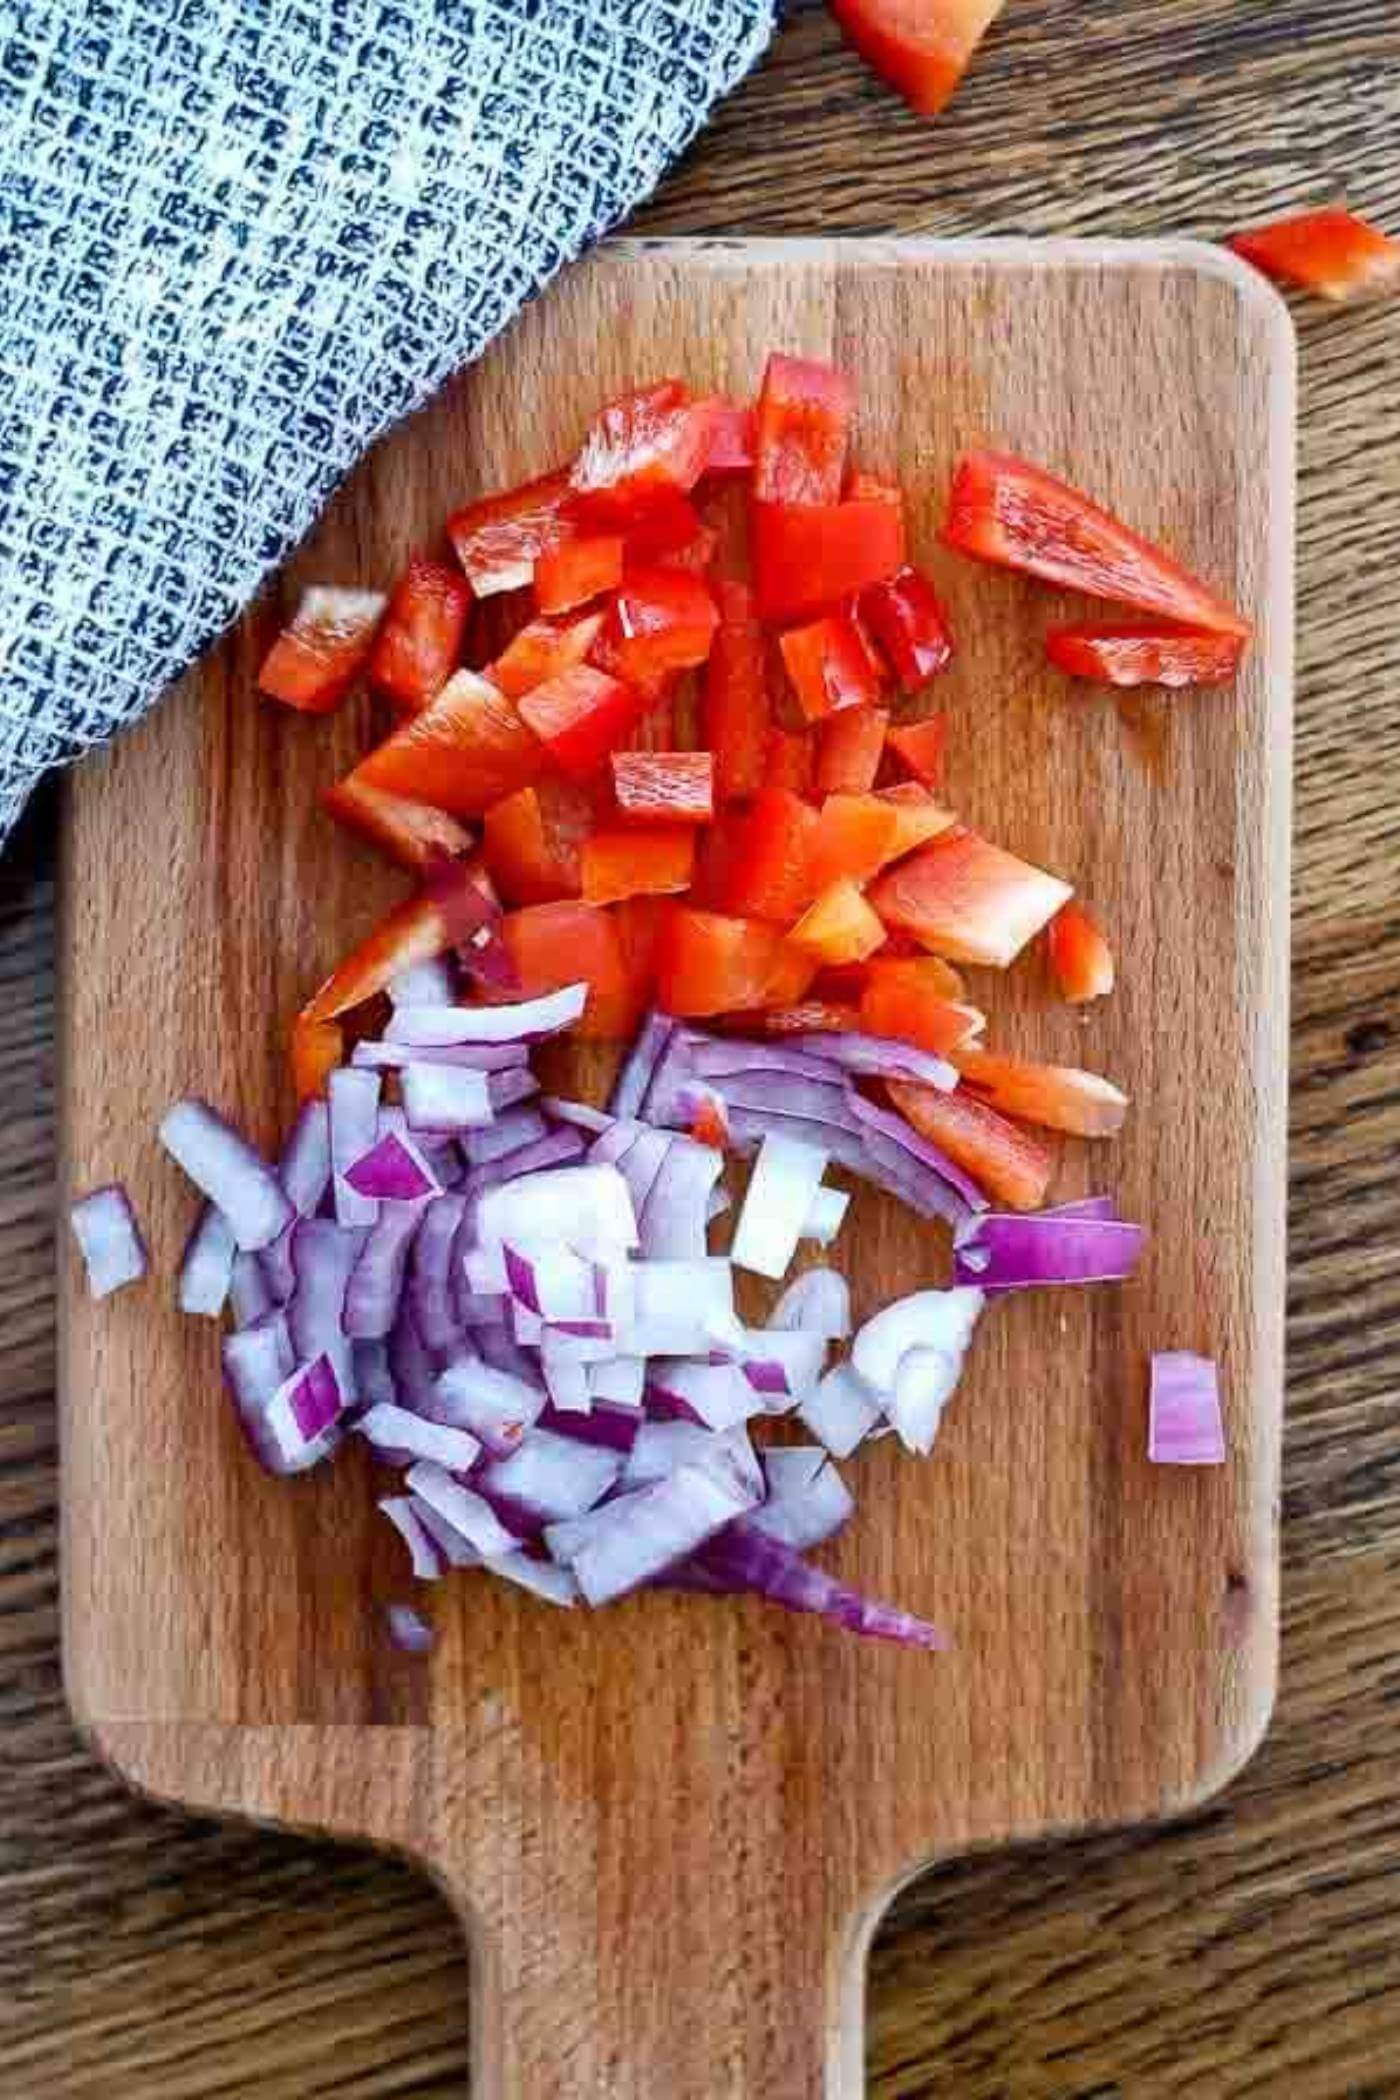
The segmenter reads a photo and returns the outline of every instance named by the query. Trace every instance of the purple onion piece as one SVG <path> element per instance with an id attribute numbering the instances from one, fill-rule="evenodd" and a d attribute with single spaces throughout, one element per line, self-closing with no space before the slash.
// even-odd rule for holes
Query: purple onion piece
<path id="1" fill-rule="evenodd" d="M 602 1507 L 592 1535 L 572 1559 L 572 1570 L 587 1601 L 596 1608 L 648 1584 L 670 1566 L 687 1557 L 755 1503 L 757 1496 L 736 1462 L 716 1449 L 701 1463 L 685 1464 L 656 1485 Z"/>
<path id="2" fill-rule="evenodd" d="M 410 1496 L 381 1498 L 377 1506 L 398 1533 L 410 1555 L 411 1571 L 415 1578 L 428 1581 L 438 1579 L 444 1571 L 445 1562 L 436 1542 L 422 1521 Z"/>
<path id="3" fill-rule="evenodd" d="M 327 1086 L 336 1219 L 344 1227 L 366 1227 L 373 1224 L 378 1214 L 377 1203 L 347 1180 L 347 1172 L 377 1145 L 380 1081 L 375 1073 L 343 1067 L 331 1073 Z"/>
<path id="4" fill-rule="evenodd" d="M 1225 1462 L 1226 1450 L 1217 1368 L 1213 1360 L 1185 1352 L 1156 1352 L 1151 1358 L 1150 1423 L 1148 1454 L 1150 1462 L 1163 1465 L 1214 1466 Z"/>
<path id="5" fill-rule="evenodd" d="M 389 1637 L 394 1646 L 405 1653 L 417 1656 L 426 1654 L 434 1647 L 436 1637 L 431 1627 L 414 1608 L 402 1603 L 391 1603 L 384 1610 Z"/>
<path id="6" fill-rule="evenodd" d="M 188 1315 L 219 1318 L 229 1293 L 236 1244 L 230 1223 L 215 1206 L 207 1202 L 201 1208 L 186 1245 L 180 1268 L 177 1300 L 180 1310 Z M 280 1237 L 261 1256 L 265 1261 L 273 1248 L 283 1245 Z M 287 1293 L 277 1294 L 279 1303 Z"/>
<path id="7" fill-rule="evenodd" d="M 903 1079 L 923 1084 L 945 1092 L 954 1090 L 958 1082 L 958 1071 L 950 1062 L 918 1047 L 901 1041 L 854 1032 L 813 1034 L 790 1039 L 793 1048 L 828 1061 L 858 1077 Z"/>
<path id="8" fill-rule="evenodd" d="M 871 1601 L 803 1560 L 799 1553 L 742 1517 L 695 1550 L 694 1561 L 702 1572 L 730 1590 L 750 1590 L 796 1613 L 817 1615 L 846 1630 L 903 1645 L 931 1650 L 947 1648 L 947 1638 L 935 1627 L 903 1611 Z"/>
<path id="9" fill-rule="evenodd" d="M 1124 1281 L 1135 1273 L 1147 1239 L 1144 1228 L 1131 1224 L 1063 1212 L 1025 1215 L 988 1213 L 979 1218 L 976 1232 L 955 1249 L 955 1279 L 990 1293 L 1040 1287 Z"/>
<path id="10" fill-rule="evenodd" d="M 192 1098 L 181 1101 L 168 1111 L 160 1127 L 160 1140 L 195 1185 L 227 1218 L 240 1248 L 255 1252 L 274 1240 L 292 1218 L 292 1208 L 277 1177 L 251 1145 L 205 1103 Z"/>
<path id="11" fill-rule="evenodd" d="M 395 1041 L 362 1041 L 354 1046 L 351 1056 L 352 1067 L 368 1069 L 392 1069 L 421 1064 L 470 1069 L 496 1074 L 524 1069 L 528 1054 L 528 1046 L 520 1042 L 445 1045 L 441 1046 L 413 1045 Z"/>
<path id="12" fill-rule="evenodd" d="M 398 1316 L 410 1248 L 420 1224 L 420 1213 L 405 1203 L 385 1203 L 376 1224 L 370 1229 L 347 1284 L 342 1321 L 345 1332 L 357 1341 L 383 1339 L 389 1335 Z"/>
<path id="13" fill-rule="evenodd" d="M 565 1031 L 580 1018 L 588 996 L 588 985 L 579 983 L 519 1004 L 464 1008 L 457 1006 L 404 1007 L 393 1012 L 387 1032 L 388 1039 L 420 1047 L 440 1047 L 471 1043 L 531 1042 Z"/>
<path id="14" fill-rule="evenodd" d="M 660 1167 L 639 1213 L 639 1230 L 643 1257 L 686 1260 L 703 1258 L 708 1250 L 708 1199 L 723 1169 L 723 1157 L 711 1147 L 679 1135 L 671 1138 Z"/>
<path id="15" fill-rule="evenodd" d="M 671 1019 L 654 1010 L 647 1015 L 619 1072 L 609 1104 L 610 1115 L 619 1118 L 636 1118 L 640 1113 L 649 1087 L 675 1027 Z"/>
<path id="16" fill-rule="evenodd" d="M 462 1188 L 470 1199 L 522 1177 L 531 1177 L 581 1158 L 586 1148 L 585 1136 L 577 1130 L 564 1126 L 551 1131 L 546 1137 L 526 1145 L 507 1155 L 471 1169 Z"/>
<path id="17" fill-rule="evenodd" d="M 987 1199 L 977 1184 L 936 1146 L 913 1130 L 903 1117 L 852 1093 L 851 1104 L 855 1115 L 870 1140 L 884 1139 L 933 1175 L 957 1196 L 959 1219 L 964 1208 L 979 1211 L 988 1208 Z"/>

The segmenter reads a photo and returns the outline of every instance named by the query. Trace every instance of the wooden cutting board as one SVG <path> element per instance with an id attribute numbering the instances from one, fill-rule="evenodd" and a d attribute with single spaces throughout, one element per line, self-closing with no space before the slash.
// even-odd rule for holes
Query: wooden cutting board
<path id="1" fill-rule="evenodd" d="M 563 279 L 484 361 L 366 459 L 275 589 L 136 734 L 76 774 L 67 810 L 63 1119 L 70 1189 L 125 1178 L 149 1233 L 156 1280 L 95 1309 L 68 1268 L 62 1356 L 68 1685 L 79 1717 L 131 1780 L 163 1797 L 400 1845 L 430 1864 L 469 1923 L 477 1966 L 478 2092 L 546 2100 L 773 2100 L 860 2092 L 863 1950 L 891 1890 L 925 1861 L 972 1845 L 1182 1810 L 1225 1782 L 1260 1739 L 1274 1690 L 1283 1271 L 1293 354 L 1282 306 L 1222 254 L 1193 247 L 849 242 L 616 244 Z M 290 1111 L 281 1043 L 296 1004 L 402 884 L 335 832 L 315 803 L 370 735 L 367 702 L 320 723 L 255 700 L 253 673 L 279 612 L 308 580 L 383 584 L 466 495 L 540 471 L 568 452 L 601 396 L 666 373 L 747 394 L 772 344 L 831 356 L 860 376 L 859 458 L 911 489 L 913 541 L 949 602 L 960 654 L 936 695 L 951 721 L 948 799 L 1016 851 L 1074 879 L 1113 933 L 1122 988 L 1088 1015 L 1054 1005 L 1035 957 L 985 990 L 1005 1046 L 1112 1072 L 1136 1104 L 1120 1143 L 1066 1148 L 1061 1194 L 1108 1186 L 1154 1239 L 1133 1287 L 1033 1296 L 991 1308 L 932 1460 L 916 1463 L 885 1442 L 851 1463 L 860 1516 L 824 1559 L 845 1578 L 941 1622 L 957 1646 L 936 1657 L 858 1642 L 760 1605 L 647 1595 L 600 1615 L 556 1613 L 480 1577 L 457 1577 L 432 1594 L 440 1645 L 425 1665 L 389 1648 L 376 1605 L 405 1586 L 358 1450 L 323 1477 L 269 1482 L 251 1467 L 220 1392 L 215 1333 L 174 1313 L 170 1280 L 194 1204 L 153 1137 L 171 1099 L 199 1091 L 272 1146 Z M 1124 700 L 1064 684 L 1045 667 L 1040 637 L 1071 601 L 941 552 L 935 531 L 955 452 L 981 440 L 1020 450 L 1084 485 L 1254 613 L 1260 640 L 1233 690 Z M 1147 1354 L 1161 1346 L 1206 1351 L 1221 1361 L 1232 1460 L 1222 1471 L 1154 1470 L 1145 1460 Z M 882 1198 L 860 1195 L 840 1243 L 861 1311 L 947 1273 L 946 1241 Z M 562 1076 L 601 1090 L 599 1059 Z"/>

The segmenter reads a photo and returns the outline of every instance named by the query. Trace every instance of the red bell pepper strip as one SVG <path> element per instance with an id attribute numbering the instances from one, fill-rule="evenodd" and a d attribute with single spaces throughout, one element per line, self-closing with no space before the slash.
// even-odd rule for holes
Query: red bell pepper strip
<path id="1" fill-rule="evenodd" d="M 885 583 L 876 584 L 860 595 L 859 612 L 887 659 L 903 692 L 913 692 L 948 667 L 954 653 L 947 617 L 930 583 L 919 571 L 907 565 Z"/>
<path id="2" fill-rule="evenodd" d="M 486 676 L 510 697 L 518 698 L 550 678 L 587 660 L 605 620 L 604 612 L 598 609 L 567 622 L 538 617 L 519 630 L 504 650 L 489 667 Z"/>
<path id="3" fill-rule="evenodd" d="M 858 1031 L 862 1023 L 856 1006 L 813 997 L 791 1006 L 770 1008 L 743 1016 L 740 1024 L 747 1032 L 776 1037 L 799 1034 Z"/>
<path id="4" fill-rule="evenodd" d="M 795 621 L 893 576 L 904 564 L 903 515 L 890 504 L 878 499 L 857 499 L 824 504 L 778 504 L 755 502 L 751 518 L 757 606 L 763 618 Z"/>
<path id="5" fill-rule="evenodd" d="M 993 1203 L 1020 1211 L 1033 1211 L 1042 1205 L 1055 1165 L 1054 1153 L 1038 1137 L 1006 1119 L 960 1087 L 948 1093 L 914 1083 L 890 1080 L 885 1086 L 894 1106 L 919 1133 L 927 1138 L 973 1178 Z"/>
<path id="6" fill-rule="evenodd" d="M 657 952 L 657 1000 L 665 1012 L 681 1017 L 702 1017 L 765 1006 L 777 987 L 784 988 L 805 968 L 810 978 L 810 965 L 786 944 L 778 928 L 758 922 L 695 909 L 687 905 L 674 905 L 663 919 Z"/>
<path id="7" fill-rule="evenodd" d="M 768 358 L 755 412 L 753 494 L 762 503 L 831 505 L 840 498 L 850 424 L 854 407 L 854 389 L 848 376 L 824 362 L 774 352 Z"/>
<path id="8" fill-rule="evenodd" d="M 698 824 L 710 822 L 714 808 L 714 760 L 708 751 L 613 752 L 611 762 L 613 793 L 619 816 L 628 821 Z"/>
<path id="9" fill-rule="evenodd" d="M 521 905 L 554 901 L 578 896 L 581 882 L 580 849 L 598 821 L 596 803 L 583 787 L 559 774 L 547 773 L 532 785 L 493 805 L 484 815 L 482 847 L 483 860 L 499 892 L 510 904 Z"/>
<path id="10" fill-rule="evenodd" d="M 1113 625 L 1105 623 L 1053 629 L 1046 635 L 1046 655 L 1057 668 L 1071 676 L 1120 687 L 1156 684 L 1174 688 L 1226 683 L 1236 675 L 1244 645 L 1243 638 L 1229 633 L 1156 626 Z"/>
<path id="11" fill-rule="evenodd" d="M 901 725 L 890 732 L 889 744 L 911 775 L 924 786 L 933 786 L 941 777 L 946 740 L 946 717 L 939 712 L 918 721 Z"/>
<path id="12" fill-rule="evenodd" d="M 624 541 L 620 534 L 587 533 L 561 537 L 542 550 L 534 567 L 534 590 L 540 612 L 549 615 L 567 613 L 619 584 L 623 571 Z"/>
<path id="13" fill-rule="evenodd" d="M 590 426 L 570 474 L 570 515 L 596 529 L 624 528 L 644 516 L 649 502 L 658 494 L 689 492 L 706 468 L 711 447 L 714 410 L 710 400 L 696 400 L 678 380 L 666 380 L 607 404 Z"/>
<path id="14" fill-rule="evenodd" d="M 790 924 L 812 898 L 811 852 L 818 821 L 816 811 L 788 789 L 765 787 L 755 798 L 741 825 L 726 888 L 726 909 L 733 917 Z"/>
<path id="15" fill-rule="evenodd" d="M 460 817 L 478 816 L 494 802 L 534 779 L 546 764 L 547 753 L 511 699 L 476 672 L 457 671 L 429 707 L 406 721 L 383 743 L 370 753 L 350 776 L 351 783 L 426 802 Z"/>
<path id="16" fill-rule="evenodd" d="M 682 824 L 655 823 L 598 830 L 585 843 L 582 850 L 582 892 L 585 902 L 604 905 L 639 895 L 675 895 L 689 890 L 695 862 L 695 834 L 692 827 Z"/>
<path id="17" fill-rule="evenodd" d="M 656 958 L 664 912 L 668 909 L 667 900 L 659 896 L 638 895 L 619 901 L 610 912 L 621 953 L 627 990 L 626 995 L 637 1018 L 655 1002 Z"/>
<path id="18" fill-rule="evenodd" d="M 825 799 L 809 846 L 809 876 L 815 893 L 825 890 L 832 883 L 845 880 L 864 885 L 891 858 L 899 833 L 898 813 L 876 794 L 832 794 Z"/>
<path id="19" fill-rule="evenodd" d="M 864 793 L 873 789 L 884 750 L 889 722 L 888 712 L 873 706 L 845 708 L 822 722 L 817 735 L 814 785 L 818 793 Z"/>
<path id="20" fill-rule="evenodd" d="M 395 588 L 369 660 L 368 674 L 371 685 L 399 708 L 413 713 L 428 705 L 456 668 L 471 604 L 472 590 L 460 572 L 423 556 L 413 556 Z"/>
<path id="21" fill-rule="evenodd" d="M 928 948 L 954 962 L 1005 968 L 1068 900 L 1071 886 L 1004 851 L 970 830 L 955 826 L 879 876 L 870 891 L 870 901 L 887 925 L 908 932 Z"/>
<path id="22" fill-rule="evenodd" d="M 299 1103 L 323 1096 L 330 1073 L 344 1062 L 345 1050 L 344 1030 L 337 1021 L 312 1019 L 304 1012 L 294 1020 L 290 1038 L 290 1060 L 294 1092 Z"/>
<path id="23" fill-rule="evenodd" d="M 1074 1068 L 1051 1066 L 987 1052 L 967 1044 L 950 1053 L 967 1087 L 1003 1113 L 1087 1139 L 1117 1135 L 1125 1119 L 1129 1100 L 1121 1091 L 1099 1075 Z"/>
<path id="24" fill-rule="evenodd" d="M 781 634 L 779 646 L 786 669 L 804 715 L 813 722 L 843 709 L 870 706 L 879 696 L 882 682 L 853 620 L 844 613 L 834 613 Z"/>
<path id="25" fill-rule="evenodd" d="M 951 98 L 989 25 L 1000 11 L 1005 0 L 829 0 L 830 9 L 847 39 L 873 69 L 920 115 L 937 115 Z"/>
<path id="26" fill-rule="evenodd" d="M 340 964 L 301 1010 L 306 1024 L 335 1020 L 384 990 L 393 977 L 416 964 L 427 962 L 448 951 L 455 943 L 459 929 L 450 900 L 422 891 L 388 913 Z M 464 883 L 477 881 L 477 871 L 465 864 L 459 878 Z"/>
<path id="27" fill-rule="evenodd" d="M 720 802 L 749 797 L 758 791 L 765 779 L 765 755 L 770 718 L 765 639 L 754 615 L 751 594 L 744 584 L 720 580 L 713 589 L 719 618 L 705 670 L 701 708 L 703 739 L 713 755 L 715 794 Z"/>
<path id="28" fill-rule="evenodd" d="M 536 559 L 558 532 L 561 508 L 568 490 L 568 474 L 557 472 L 465 506 L 448 519 L 447 530 L 458 559 L 478 598 L 524 587 L 531 582 Z"/>
<path id="29" fill-rule="evenodd" d="M 950 829 L 956 821 L 950 812 L 941 807 L 922 785 L 914 782 L 904 782 L 897 785 L 876 791 L 879 799 L 895 810 L 897 829 L 889 860 L 895 862 Z"/>
<path id="30" fill-rule="evenodd" d="M 612 915 L 604 909 L 584 903 L 561 902 L 534 906 L 505 915 L 501 930 L 519 982 L 519 996 L 530 998 L 578 981 L 589 984 L 588 1004 L 573 1033 L 588 1039 L 613 1039 L 631 1034 L 641 1015 L 635 987 Z"/>
<path id="31" fill-rule="evenodd" d="M 755 418 L 752 408 L 714 396 L 711 401 L 711 428 L 710 447 L 705 470 L 707 474 L 746 473 L 754 466 Z"/>
<path id="32" fill-rule="evenodd" d="M 696 863 L 689 900 L 696 908 L 718 912 L 725 911 L 732 870 L 741 850 L 746 812 L 732 805 L 721 809 L 712 822 L 698 832 Z"/>
<path id="33" fill-rule="evenodd" d="M 1238 232 L 1226 244 L 1242 258 L 1273 279 L 1339 302 L 1384 294 L 1400 286 L 1400 242 L 1343 208 L 1330 208 L 1298 214 Z"/>
<path id="34" fill-rule="evenodd" d="M 1051 920 L 1047 933 L 1050 964 L 1065 1002 L 1082 1005 L 1114 991 L 1115 969 L 1111 948 L 1099 927 L 1073 899 Z"/>
<path id="35" fill-rule="evenodd" d="M 280 633 L 262 662 L 257 681 L 261 692 L 299 711 L 317 714 L 332 712 L 343 700 L 367 663 L 386 601 L 381 593 L 318 585 L 305 591 L 292 622 Z"/>
<path id="36" fill-rule="evenodd" d="M 1114 600 L 1189 626 L 1200 626 L 1247 638 L 1251 630 L 1248 622 L 1165 552 L 1137 534 L 1076 489 L 1017 457 L 989 452 L 971 452 L 958 463 L 943 534 L 946 543 L 978 560 L 1017 570 L 1058 585 Z"/>
<path id="37" fill-rule="evenodd" d="M 719 1097 L 709 1097 L 701 1100 L 691 1120 L 688 1133 L 694 1142 L 705 1144 L 717 1151 L 724 1152 L 730 1143 L 730 1129 Z"/>
<path id="38" fill-rule="evenodd" d="M 815 958 L 785 938 L 780 940 L 764 995 L 764 1006 L 770 1008 L 788 1008 L 801 1002 L 806 998 L 819 966 Z"/>
<path id="39" fill-rule="evenodd" d="M 678 490 L 663 490 L 648 498 L 644 508 L 628 524 L 624 532 L 625 570 L 658 565 L 671 565 L 704 568 L 714 553 L 715 536 L 709 531 L 689 498 Z"/>
<path id="40" fill-rule="evenodd" d="M 792 943 L 812 956 L 820 964 L 836 966 L 861 961 L 875 952 L 886 940 L 885 928 L 853 881 L 842 877 L 823 890 L 793 926 L 789 937 Z"/>
<path id="41" fill-rule="evenodd" d="M 766 740 L 763 779 L 764 785 L 785 789 L 797 795 L 806 795 L 812 787 L 814 756 L 813 740 L 805 733 L 789 731 L 777 726 L 770 729 Z"/>
<path id="42" fill-rule="evenodd" d="M 975 1008 L 946 999 L 915 973 L 919 965 L 892 963 L 868 978 L 860 1002 L 861 1027 L 869 1033 L 906 1041 L 942 1056 L 974 1038 L 985 1025 L 985 1017 Z"/>
<path id="43" fill-rule="evenodd" d="M 878 979 L 887 979 L 895 986 L 916 986 L 921 994 L 957 1004 L 966 1003 L 967 987 L 960 973 L 941 958 L 920 953 L 904 956 L 894 955 L 896 936 L 891 936 L 885 952 L 864 966 L 859 997 L 863 997 L 864 986 Z"/>
<path id="44" fill-rule="evenodd" d="M 585 779 L 604 765 L 612 748 L 628 733 L 642 711 L 645 697 L 632 686 L 591 665 L 580 665 L 556 675 L 526 694 L 519 703 L 521 717 L 547 749 L 556 766 L 575 779 Z"/>
<path id="45" fill-rule="evenodd" d="M 457 860 L 470 851 L 473 837 L 451 815 L 427 804 L 384 793 L 354 775 L 322 792 L 322 802 L 337 823 L 356 832 L 409 871 L 419 872 L 435 862 Z"/>
<path id="46" fill-rule="evenodd" d="M 618 592 L 593 653 L 594 662 L 647 693 L 655 693 L 673 674 L 706 662 L 720 618 L 713 593 L 702 577 L 675 567 L 659 566 L 630 571 Z"/>

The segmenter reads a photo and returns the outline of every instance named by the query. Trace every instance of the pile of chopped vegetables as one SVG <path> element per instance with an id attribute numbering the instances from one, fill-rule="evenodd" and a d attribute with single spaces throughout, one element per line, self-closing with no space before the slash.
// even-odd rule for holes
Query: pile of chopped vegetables
<path id="1" fill-rule="evenodd" d="M 184 1311 L 233 1321 L 223 1343 L 224 1375 L 250 1448 L 271 1473 L 301 1472 L 329 1458 L 350 1431 L 401 1477 L 381 1503 L 421 1579 L 479 1564 L 557 1605 L 601 1605 L 648 1585 L 751 1592 L 866 1634 L 935 1647 L 932 1626 L 851 1592 L 805 1558 L 851 1518 L 855 1499 L 833 1463 L 889 1434 L 927 1455 L 989 1295 L 1132 1277 L 1146 1236 L 1104 1197 L 1046 1206 L 1056 1159 L 1048 1134 L 1101 1141 L 1121 1129 L 1128 1100 L 1108 1078 L 995 1051 L 963 970 L 1005 971 L 1034 945 L 1068 1002 L 1113 992 L 1112 949 L 1067 882 L 964 824 L 938 798 L 946 726 L 925 697 L 956 646 L 932 580 L 907 558 L 902 489 L 850 461 L 854 388 L 827 364 L 773 354 L 753 408 L 664 380 L 603 408 L 568 466 L 468 504 L 446 523 L 452 553 L 416 557 L 391 593 L 313 588 L 260 670 L 262 691 L 300 711 L 329 712 L 365 678 L 400 720 L 325 799 L 331 815 L 412 872 L 418 887 L 335 970 L 298 1015 L 291 1044 L 300 1115 L 274 1166 L 201 1101 L 177 1103 L 161 1127 L 165 1146 L 206 1198 L 179 1276 Z M 956 466 L 943 538 L 957 552 L 1125 606 L 1133 619 L 1052 631 L 1052 662 L 1110 684 L 1214 682 L 1234 674 L 1249 623 L 1167 554 L 1065 483 L 1015 456 L 979 451 Z M 861 1179 L 952 1231 L 948 1280 L 853 1323 L 849 1290 L 836 1267 L 787 1276 L 804 1242 L 839 1251 L 849 1193 L 831 1174 Z M 1172 1352 L 1153 1363 L 1151 1457 L 1164 1463 L 1217 1463 L 1225 1451 L 1213 1365 Z M 106 1188 L 79 1203 L 73 1220 L 98 1295 L 143 1275 L 147 1261 L 125 1195 Z M 628 1045 L 606 1109 L 542 1092 L 532 1048 L 564 1033 Z M 761 1329 L 738 1318 L 735 1271 L 785 1285 Z M 410 1648 L 429 1638 L 414 1611 L 395 1606 L 392 1630 Z M 711 1251 L 713 1222 L 734 1207 L 729 1254 Z M 763 1441 L 772 1423 L 798 1424 L 813 1442 Z M 753 1162 L 740 1200 L 724 1184 L 735 1160 Z"/>

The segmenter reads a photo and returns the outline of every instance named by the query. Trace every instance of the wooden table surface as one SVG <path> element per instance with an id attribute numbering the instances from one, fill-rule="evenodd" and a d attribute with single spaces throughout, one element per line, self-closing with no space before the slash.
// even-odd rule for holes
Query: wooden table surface
<path id="1" fill-rule="evenodd" d="M 1400 303 L 1353 313 L 1301 307 L 1300 661 L 1295 862 L 1289 1418 L 1284 1483 L 1285 1620 L 1281 1703 L 1265 1748 L 1227 1794 L 1183 1824 L 953 1863 L 924 1877 L 894 1908 L 872 1956 L 871 2095 L 1073 2100 L 1165 2094 L 1400 2095 L 1400 1462 L 1400 672 Z M 466 1988 L 461 1946 L 444 1904 L 402 1864 L 287 1837 L 187 1819 L 131 1798 L 87 1752 L 65 1718 L 58 1660 L 53 1300 L 53 795 L 42 796 L 0 870 L 0 1622 L 0 2090 L 15 2100 L 169 2100 L 461 2094 L 467 2087 Z M 797 8 L 769 58 L 640 222 L 647 231 L 1216 233 L 1275 210 L 1339 195 L 1400 230 L 1400 10 L 1376 0 L 1012 0 L 974 74 L 941 123 L 919 125 L 862 74 L 817 6 Z"/>

